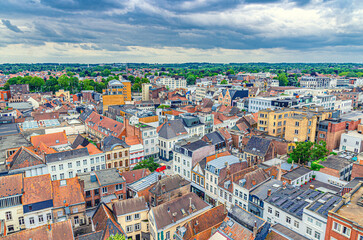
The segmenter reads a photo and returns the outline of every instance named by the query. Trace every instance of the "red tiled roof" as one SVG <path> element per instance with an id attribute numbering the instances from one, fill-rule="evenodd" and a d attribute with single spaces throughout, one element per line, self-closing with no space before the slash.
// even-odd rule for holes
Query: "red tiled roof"
<path id="1" fill-rule="evenodd" d="M 10 196 L 15 195 L 22 194 L 23 186 L 23 179 L 22 174 L 16 174 L 14 175 L 8 175 L 0 177 L 0 196 L 1 198 Z"/>
<path id="2" fill-rule="evenodd" d="M 100 115 L 95 112 L 92 112 L 85 122 L 87 126 L 95 131 L 96 131 L 105 136 L 109 136 L 120 137 L 123 132 L 124 132 L 125 128 L 125 126 L 121 123 L 110 118 Z M 106 131 L 108 132 L 106 134 L 105 130 Z"/>
<path id="3" fill-rule="evenodd" d="M 136 145 L 141 143 L 138 137 L 139 136 L 133 136 L 129 137 L 126 137 L 125 140 L 126 144 L 130 146 L 132 145 Z"/>
<path id="4" fill-rule="evenodd" d="M 52 186 L 50 174 L 44 174 L 46 175 L 41 175 L 37 176 L 29 177 L 24 178 L 24 194 L 22 198 L 23 200 L 23 205 L 26 205 L 53 199 L 52 194 Z"/>
<path id="5" fill-rule="evenodd" d="M 53 133 L 35 136 L 31 136 L 30 140 L 32 144 L 35 148 L 38 148 L 41 142 L 42 142 L 48 146 L 50 147 L 60 145 L 67 144 L 68 142 L 68 140 L 65 132 L 56 132 L 58 133 Z"/>
<path id="6" fill-rule="evenodd" d="M 95 231 L 104 231 L 102 239 L 103 240 L 109 239 L 110 236 L 115 233 L 124 234 L 123 230 L 115 218 L 114 215 L 110 209 L 103 203 L 101 203 L 97 209 L 95 213 L 92 218 L 93 223 L 95 227 Z M 108 224 L 108 220 L 112 221 L 112 225 Z"/>
<path id="7" fill-rule="evenodd" d="M 84 197 L 81 191 L 81 187 L 80 185 L 77 177 L 73 177 L 75 178 L 68 178 L 68 179 L 52 181 L 53 197 L 53 204 L 54 208 L 61 207 L 65 206 L 65 204 L 71 205 L 84 203 L 85 202 Z M 61 181 L 66 181 L 66 185 L 62 186 L 60 186 Z"/>
<path id="8" fill-rule="evenodd" d="M 151 173 L 149 169 L 143 168 L 145 169 L 139 169 L 130 171 L 126 171 L 122 173 L 122 175 L 125 179 L 126 180 L 126 184 L 130 184 L 150 174 Z"/>
<path id="9" fill-rule="evenodd" d="M 74 239 L 72 225 L 71 220 L 66 220 L 68 221 L 63 221 L 41 226 L 36 228 L 28 229 L 2 237 L 2 239 L 7 240 L 26 240 L 30 239 L 37 240 L 70 240 Z"/>

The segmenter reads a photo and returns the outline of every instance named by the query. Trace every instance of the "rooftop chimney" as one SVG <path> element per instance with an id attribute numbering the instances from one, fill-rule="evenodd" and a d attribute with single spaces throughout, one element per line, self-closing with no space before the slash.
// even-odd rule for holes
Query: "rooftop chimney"
<path id="1" fill-rule="evenodd" d="M 176 220 L 177 212 L 175 212 L 172 214 L 173 218 L 173 221 L 175 224 Z"/>
<path id="2" fill-rule="evenodd" d="M 286 181 L 283 181 L 283 189 L 286 189 Z"/>
<path id="3" fill-rule="evenodd" d="M 267 194 L 268 197 L 271 196 L 271 189 L 268 189 Z"/>
<path id="4" fill-rule="evenodd" d="M 255 220 L 253 230 L 253 237 L 256 238 L 257 232 L 257 223 Z"/>
<path id="5" fill-rule="evenodd" d="M 314 190 L 314 185 L 311 185 L 310 184 L 309 189 Z"/>

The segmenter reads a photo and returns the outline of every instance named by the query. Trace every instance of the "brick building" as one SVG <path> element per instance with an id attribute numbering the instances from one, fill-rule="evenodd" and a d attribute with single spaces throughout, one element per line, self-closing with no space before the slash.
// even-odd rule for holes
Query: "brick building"
<path id="1" fill-rule="evenodd" d="M 326 146 L 329 151 L 339 148 L 340 140 L 341 136 L 346 130 L 351 131 L 356 130 L 361 122 L 361 119 L 355 120 L 357 121 L 351 120 L 353 121 L 338 119 L 330 119 L 319 122 L 317 129 L 317 137 L 316 142 L 325 141 L 327 145 Z"/>
<path id="2" fill-rule="evenodd" d="M 344 195 L 342 201 L 337 204 L 328 214 L 328 217 L 326 229 L 325 240 L 329 240 L 333 239 L 340 240 L 356 239 L 361 240 L 363 235 L 363 202 L 362 198 L 363 190 L 363 183 L 361 182 L 353 188 L 351 192 Z"/>

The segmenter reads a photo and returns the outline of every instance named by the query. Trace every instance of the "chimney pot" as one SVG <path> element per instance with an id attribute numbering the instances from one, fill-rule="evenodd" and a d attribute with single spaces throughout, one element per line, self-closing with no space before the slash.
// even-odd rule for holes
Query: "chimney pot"
<path id="1" fill-rule="evenodd" d="M 271 194 L 271 189 L 268 189 L 267 196 L 269 197 Z"/>

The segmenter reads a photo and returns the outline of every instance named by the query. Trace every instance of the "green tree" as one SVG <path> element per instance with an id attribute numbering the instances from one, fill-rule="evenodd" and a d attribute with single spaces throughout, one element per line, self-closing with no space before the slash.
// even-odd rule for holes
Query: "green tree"
<path id="1" fill-rule="evenodd" d="M 153 161 L 155 160 L 151 157 L 152 158 L 145 159 L 142 161 L 136 164 L 137 165 L 133 168 L 134 170 L 139 169 L 147 168 L 152 172 L 154 172 L 160 165 L 157 163 Z"/>
<path id="2" fill-rule="evenodd" d="M 328 155 L 329 154 L 329 150 L 326 147 L 326 142 L 324 141 L 320 141 L 319 143 L 315 143 L 311 151 L 311 161 L 314 161 L 322 159 Z"/>
<path id="3" fill-rule="evenodd" d="M 187 85 L 194 85 L 195 83 L 196 77 L 194 75 L 190 74 L 186 79 L 187 83 Z"/>
<path id="4" fill-rule="evenodd" d="M 111 236 L 106 240 L 126 240 L 124 235 L 117 234 L 115 236 Z"/>
<path id="5" fill-rule="evenodd" d="M 285 74 L 286 73 L 282 73 L 278 75 L 279 85 L 282 86 L 287 86 L 289 82 Z"/>
<path id="6" fill-rule="evenodd" d="M 222 80 L 220 84 L 228 84 L 228 82 L 225 78 L 224 80 Z"/>
<path id="7" fill-rule="evenodd" d="M 29 89 L 32 91 L 39 91 L 41 88 L 45 83 L 44 79 L 43 79 L 39 77 L 34 77 L 30 80 L 29 85 Z"/>
<path id="8" fill-rule="evenodd" d="M 133 75 L 129 75 L 131 76 L 128 76 L 128 80 L 132 82 L 130 83 L 134 83 L 135 81 L 135 77 Z"/>
<path id="9" fill-rule="evenodd" d="M 310 159 L 311 149 L 313 145 L 313 143 L 309 141 L 305 142 L 297 142 L 296 145 L 296 149 L 295 147 L 292 153 L 290 153 L 290 157 L 289 160 L 300 164 L 307 163 Z"/>
<path id="10" fill-rule="evenodd" d="M 232 69 L 228 69 L 227 71 L 227 75 L 234 75 L 235 73 L 236 72 Z"/>

